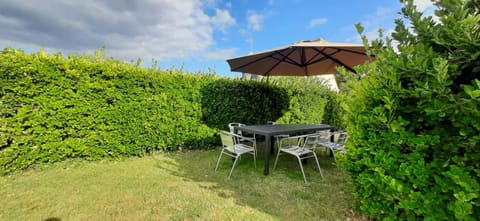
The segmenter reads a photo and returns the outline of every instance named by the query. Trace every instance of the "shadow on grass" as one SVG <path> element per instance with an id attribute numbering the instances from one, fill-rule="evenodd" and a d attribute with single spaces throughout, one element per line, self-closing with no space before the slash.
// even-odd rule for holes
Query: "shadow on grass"
<path id="1" fill-rule="evenodd" d="M 174 161 L 159 161 L 156 166 L 174 175 L 190 181 L 199 183 L 199 186 L 215 193 L 220 197 L 234 199 L 236 204 L 247 206 L 267 214 L 281 220 L 363 220 L 353 212 L 353 199 L 351 194 L 350 187 L 347 183 L 347 176 L 345 172 L 334 165 L 331 157 L 326 153 L 318 152 L 320 163 L 324 177 L 321 177 L 315 164 L 312 160 L 303 165 L 309 183 L 305 185 L 296 157 L 281 154 L 276 170 L 273 170 L 274 156 L 270 159 L 270 172 L 268 176 L 263 175 L 263 150 L 261 146 L 256 168 L 251 156 L 242 156 L 234 170 L 231 179 L 227 178 L 232 165 L 232 160 L 227 156 L 223 156 L 217 172 L 213 170 L 221 150 L 201 151 L 193 151 L 182 154 L 170 154 Z"/>
<path id="2" fill-rule="evenodd" d="M 42 221 L 61 221 L 61 219 L 60 218 L 52 217 L 50 218 L 45 219 Z"/>

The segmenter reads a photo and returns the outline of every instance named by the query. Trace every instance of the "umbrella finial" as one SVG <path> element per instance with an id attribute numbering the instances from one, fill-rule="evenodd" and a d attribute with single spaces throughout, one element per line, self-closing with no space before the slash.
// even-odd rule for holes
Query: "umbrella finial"
<path id="1" fill-rule="evenodd" d="M 323 38 L 321 37 L 320 37 L 315 40 L 312 41 L 317 42 L 325 42 L 325 43 L 329 41 L 327 41 Z"/>
<path id="2" fill-rule="evenodd" d="M 328 41 L 327 41 L 321 37 L 318 38 L 314 40 L 306 40 L 298 42 L 296 43 L 304 43 L 315 42 L 324 43 L 328 43 Z"/>

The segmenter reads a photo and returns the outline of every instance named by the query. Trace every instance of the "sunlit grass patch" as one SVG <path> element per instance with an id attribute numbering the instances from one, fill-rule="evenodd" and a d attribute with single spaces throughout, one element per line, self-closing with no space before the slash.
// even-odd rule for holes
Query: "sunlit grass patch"
<path id="1" fill-rule="evenodd" d="M 128 159 L 121 161 L 80 162 L 76 161 L 65 162 L 42 170 L 32 170 L 0 178 L 0 203 L 1 207 L 0 220 L 43 220 L 55 218 L 59 220 L 342 220 L 355 219 L 356 215 L 352 211 L 352 199 L 345 172 L 333 166 L 330 158 L 322 156 L 321 165 L 325 175 L 323 179 L 310 161 L 305 167 L 309 184 L 305 185 L 298 166 L 294 158 L 283 156 L 277 167 L 269 176 L 263 176 L 263 160 L 259 160 L 255 169 L 252 159 L 248 157 L 242 158 L 236 168 L 231 179 L 226 178 L 233 162 L 229 159 L 223 159 L 217 172 L 213 171 L 219 151 L 196 151 L 180 153 L 164 153 L 149 157 Z"/>

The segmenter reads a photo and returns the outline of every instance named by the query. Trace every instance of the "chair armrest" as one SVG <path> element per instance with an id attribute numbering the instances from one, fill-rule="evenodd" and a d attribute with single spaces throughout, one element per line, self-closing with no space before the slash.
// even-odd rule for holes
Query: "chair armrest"
<path id="1" fill-rule="evenodd" d="M 246 137 L 238 134 L 232 133 L 231 134 L 234 138 L 236 144 L 238 144 L 243 141 L 251 142 L 252 144 L 253 145 L 256 141 L 255 137 Z"/>

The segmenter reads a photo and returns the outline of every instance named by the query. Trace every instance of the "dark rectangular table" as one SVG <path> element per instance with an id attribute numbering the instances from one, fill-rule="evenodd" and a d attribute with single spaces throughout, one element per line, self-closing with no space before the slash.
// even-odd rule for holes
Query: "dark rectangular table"
<path id="1" fill-rule="evenodd" d="M 289 135 L 302 134 L 309 133 L 322 130 L 330 130 L 334 128 L 330 125 L 324 124 L 273 124 L 275 125 L 266 124 L 264 125 L 249 125 L 236 127 L 236 129 L 247 132 L 252 133 L 256 135 L 261 135 L 265 136 L 265 144 L 266 148 L 264 156 L 264 174 L 267 175 L 269 174 L 269 159 L 274 147 L 273 146 L 274 144 L 273 137 L 277 135 Z"/>

